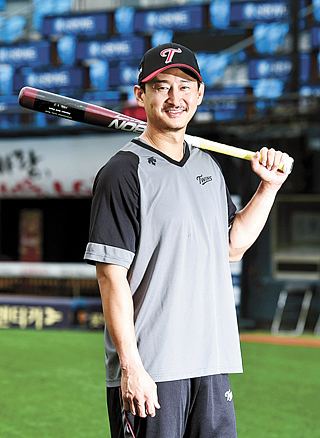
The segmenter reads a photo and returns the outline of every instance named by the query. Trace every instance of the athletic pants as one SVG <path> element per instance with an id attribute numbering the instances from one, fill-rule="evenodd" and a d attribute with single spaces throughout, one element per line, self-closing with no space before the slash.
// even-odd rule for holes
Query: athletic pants
<path id="1" fill-rule="evenodd" d="M 161 408 L 156 411 L 156 416 L 143 418 L 136 416 L 122 409 L 120 387 L 107 389 L 107 399 L 109 419 L 112 438 L 236 438 L 236 425 L 232 393 L 229 384 L 228 375 L 214 375 L 195 378 L 157 383 L 158 397 Z"/>

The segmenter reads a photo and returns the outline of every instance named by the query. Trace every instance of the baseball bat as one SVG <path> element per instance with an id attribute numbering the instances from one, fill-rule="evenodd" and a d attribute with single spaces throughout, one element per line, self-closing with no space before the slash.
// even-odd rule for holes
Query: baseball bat
<path id="1" fill-rule="evenodd" d="M 19 97 L 19 103 L 22 107 L 71 120 L 112 129 L 130 132 L 142 133 L 146 127 L 146 122 L 100 106 L 88 103 L 42 90 L 30 87 L 25 87 L 20 90 Z M 194 136 L 185 135 L 185 140 L 190 144 L 201 149 L 208 150 L 246 160 L 251 160 L 255 154 L 255 152 L 224 144 Z M 286 165 L 281 164 L 278 169 L 289 174 L 292 170 L 294 161 L 291 157 L 287 161 Z"/>

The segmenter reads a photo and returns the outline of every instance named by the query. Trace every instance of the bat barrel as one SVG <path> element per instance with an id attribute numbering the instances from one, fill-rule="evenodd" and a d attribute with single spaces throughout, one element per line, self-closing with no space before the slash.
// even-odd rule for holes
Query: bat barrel
<path id="1" fill-rule="evenodd" d="M 92 125 L 100 126 L 105 128 L 108 127 L 119 130 L 127 131 L 142 132 L 145 128 L 146 123 L 137 119 L 125 115 L 112 110 L 67 97 L 59 95 L 43 90 L 36 89 L 31 87 L 23 87 L 19 94 L 19 104 L 24 107 L 38 112 L 42 112 L 48 114 L 58 117 Z"/>

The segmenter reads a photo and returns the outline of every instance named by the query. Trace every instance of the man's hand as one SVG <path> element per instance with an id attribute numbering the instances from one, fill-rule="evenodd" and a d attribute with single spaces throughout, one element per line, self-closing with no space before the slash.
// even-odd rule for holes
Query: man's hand
<path id="1" fill-rule="evenodd" d="M 265 183 L 271 188 L 278 190 L 287 178 L 289 174 L 278 170 L 279 166 L 283 163 L 288 169 L 290 159 L 289 155 L 280 151 L 276 151 L 274 148 L 269 149 L 264 146 L 254 157 L 251 161 L 251 165 L 252 169 L 261 179 Z"/>
<path id="2" fill-rule="evenodd" d="M 129 369 L 127 368 L 122 368 L 121 383 L 121 388 L 124 410 L 129 411 L 134 415 L 137 415 L 144 418 L 148 415 L 152 417 L 156 416 L 156 409 L 160 409 L 157 393 L 157 388 L 156 384 L 142 366 L 138 366 Z"/>

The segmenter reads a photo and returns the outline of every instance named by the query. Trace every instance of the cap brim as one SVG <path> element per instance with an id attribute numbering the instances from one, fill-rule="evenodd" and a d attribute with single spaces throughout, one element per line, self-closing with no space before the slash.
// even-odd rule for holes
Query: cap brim
<path id="1" fill-rule="evenodd" d="M 141 81 L 143 83 L 150 81 L 160 73 L 170 68 L 178 68 L 186 70 L 192 72 L 193 74 L 192 76 L 194 77 L 201 82 L 202 82 L 202 78 L 198 71 L 188 65 L 179 63 L 177 64 L 171 64 L 163 67 L 153 72 Z"/>

